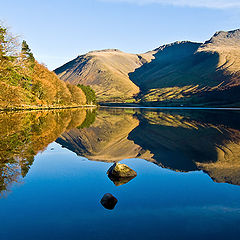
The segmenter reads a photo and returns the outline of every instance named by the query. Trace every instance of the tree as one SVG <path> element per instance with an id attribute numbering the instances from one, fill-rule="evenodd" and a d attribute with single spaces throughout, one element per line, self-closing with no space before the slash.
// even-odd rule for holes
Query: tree
<path id="1" fill-rule="evenodd" d="M 6 54 L 4 46 L 6 42 L 5 40 L 6 28 L 0 27 L 0 59 L 2 59 L 5 54 Z"/>
<path id="2" fill-rule="evenodd" d="M 17 42 L 18 37 L 11 34 L 6 27 L 2 26 L 1 27 L 1 22 L 0 24 L 0 61 L 5 58 L 5 59 L 9 59 L 8 60 L 16 58 L 18 54 L 18 40 Z"/>
<path id="3" fill-rule="evenodd" d="M 21 52 L 16 38 L 11 34 L 6 27 L 2 26 L 0 22 L 0 107 L 10 108 L 22 106 L 23 104 L 32 105 L 44 105 L 48 106 L 55 105 L 61 106 L 82 105 L 86 104 L 86 99 L 88 99 L 88 104 L 95 104 L 95 94 L 91 88 L 89 87 L 82 86 L 83 90 L 75 86 L 66 83 L 58 78 L 55 73 L 51 72 L 44 66 L 36 61 L 32 52 L 25 40 L 22 41 L 21 48 Z"/>
<path id="4" fill-rule="evenodd" d="M 71 100 L 72 104 L 78 105 L 82 105 L 86 104 L 86 98 L 85 94 L 81 89 L 76 86 L 69 83 L 67 83 L 67 86 L 71 94 Z"/>
<path id="5" fill-rule="evenodd" d="M 21 55 L 23 59 L 23 61 L 27 61 L 29 64 L 29 66 L 32 70 L 34 68 L 35 64 L 35 59 L 32 52 L 27 43 L 24 39 L 22 42 Z"/>
<path id="6" fill-rule="evenodd" d="M 18 48 L 17 41 L 17 37 L 15 37 L 10 33 L 9 33 L 7 28 L 3 26 L 0 25 L 0 79 L 2 80 L 6 80 L 10 78 L 8 77 L 12 75 L 10 74 L 15 71 L 17 67 L 16 66 L 17 53 L 17 46 Z"/>
<path id="7" fill-rule="evenodd" d="M 34 62 L 35 60 L 35 59 L 32 52 L 31 51 L 31 50 L 25 40 L 23 40 L 22 43 L 22 51 L 21 49 L 22 54 L 26 56 L 26 57 L 29 61 Z"/>
<path id="8" fill-rule="evenodd" d="M 81 84 L 76 85 L 83 90 L 82 91 L 85 93 L 86 96 L 87 104 L 95 105 L 96 103 L 96 97 L 95 92 L 90 86 L 86 86 Z"/>

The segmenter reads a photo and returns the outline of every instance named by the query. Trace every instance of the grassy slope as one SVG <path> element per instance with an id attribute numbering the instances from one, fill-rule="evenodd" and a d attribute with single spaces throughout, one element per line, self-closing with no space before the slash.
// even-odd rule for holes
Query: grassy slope
<path id="1" fill-rule="evenodd" d="M 73 60 L 60 67 L 55 70 L 56 74 L 63 80 L 75 84 L 79 84 L 90 85 L 96 92 L 97 96 L 100 101 L 104 100 L 125 99 L 131 98 L 139 92 L 139 88 L 130 80 L 128 74 L 141 66 L 147 61 L 146 59 L 151 59 L 151 54 L 147 54 L 145 59 L 142 56 L 134 54 L 130 54 L 119 51 L 119 50 L 110 49 L 108 50 L 89 52 L 88 54 L 80 56 Z"/>

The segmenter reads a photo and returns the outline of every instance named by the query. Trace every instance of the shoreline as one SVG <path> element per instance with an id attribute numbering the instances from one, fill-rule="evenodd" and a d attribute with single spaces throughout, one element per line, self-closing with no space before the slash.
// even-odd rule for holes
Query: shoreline
<path id="1" fill-rule="evenodd" d="M 95 105 L 80 105 L 76 106 L 34 106 L 16 107 L 0 108 L 0 112 L 17 111 L 25 111 L 42 110 L 49 110 L 66 109 L 83 108 L 96 108 L 99 106 Z"/>
<path id="2" fill-rule="evenodd" d="M 174 110 L 231 110 L 240 111 L 240 107 L 159 107 L 141 106 L 120 106 L 114 105 L 108 106 L 104 105 L 100 105 L 100 108 L 108 108 L 131 109 L 148 109 L 171 110 L 171 109 Z"/>
<path id="3" fill-rule="evenodd" d="M 185 110 L 189 109 L 189 110 L 193 109 L 210 110 L 240 110 L 240 106 L 234 106 L 234 104 L 222 104 L 217 105 L 217 104 L 210 105 L 210 104 L 206 106 L 202 105 L 198 104 L 200 105 L 185 106 L 177 105 L 153 105 L 148 104 L 144 105 L 145 104 L 129 103 L 112 103 L 108 102 L 106 103 L 102 102 L 98 102 L 99 106 L 105 108 L 127 108 L 146 109 L 180 109 Z"/>

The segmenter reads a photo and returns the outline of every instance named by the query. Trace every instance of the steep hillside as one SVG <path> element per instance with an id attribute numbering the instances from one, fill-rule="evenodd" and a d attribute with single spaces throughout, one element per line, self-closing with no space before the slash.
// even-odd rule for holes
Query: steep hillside
<path id="1" fill-rule="evenodd" d="M 139 93 L 139 89 L 129 78 L 128 74 L 138 68 L 151 59 L 151 54 L 141 55 L 131 54 L 125 53 L 115 49 L 107 49 L 109 50 L 96 51 L 90 52 L 84 55 L 79 56 L 75 59 L 56 69 L 55 72 L 62 80 L 67 81 L 76 85 L 79 84 L 90 85 L 95 91 L 99 100 L 104 101 L 110 100 L 111 101 L 118 101 L 125 100 L 131 98 Z"/>
<path id="2" fill-rule="evenodd" d="M 8 29 L 0 26 L 0 109 L 19 108 L 59 107 L 68 106 L 74 106 L 85 105 L 88 99 L 86 98 L 87 94 L 79 87 L 66 83 L 58 78 L 56 74 L 50 71 L 43 65 L 38 63 L 35 59 L 29 47 L 25 41 L 22 42 L 21 51 L 15 38 L 12 34 L 8 32 Z"/>
<path id="3" fill-rule="evenodd" d="M 216 33 L 211 39 L 204 44 L 198 49 L 198 53 L 218 53 L 218 62 L 216 70 L 218 71 L 222 70 L 223 74 L 226 78 L 224 82 L 220 82 L 221 86 L 238 86 L 240 83 L 240 29 L 232 31 L 226 32 L 221 31 Z"/>
<path id="4" fill-rule="evenodd" d="M 0 108 L 19 108 L 31 107 L 31 106 L 35 108 L 40 107 L 49 107 L 72 106 L 82 105 L 86 104 L 86 97 L 82 90 L 78 87 L 70 84 L 67 84 L 59 79 L 55 74 L 39 63 L 35 62 L 35 65 L 31 73 L 24 74 L 18 71 L 18 78 L 8 78 L 4 79 L 0 77 Z"/>
<path id="5" fill-rule="evenodd" d="M 130 78 L 139 86 L 140 86 L 142 90 L 151 88 L 171 86 L 177 86 L 184 83 L 181 82 L 179 83 L 180 78 L 185 71 L 178 71 L 180 67 L 179 64 L 186 61 L 191 56 L 194 54 L 201 44 L 200 43 L 186 42 L 176 42 L 171 44 L 161 46 L 153 51 L 153 55 L 154 57 L 151 62 L 148 63 L 137 69 L 134 73 L 130 74 Z M 173 75 L 170 83 L 168 78 L 169 72 Z M 177 68 L 178 69 L 172 69 Z M 188 80 L 184 79 L 186 81 Z"/>

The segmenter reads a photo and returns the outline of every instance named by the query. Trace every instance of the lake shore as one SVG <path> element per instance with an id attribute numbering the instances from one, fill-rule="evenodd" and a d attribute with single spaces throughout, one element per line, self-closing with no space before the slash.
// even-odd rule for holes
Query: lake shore
<path id="1" fill-rule="evenodd" d="M 66 109 L 83 108 L 96 108 L 99 106 L 95 105 L 85 105 L 69 106 L 33 106 L 29 105 L 29 106 L 24 105 L 26 106 L 12 107 L 6 107 L 4 108 L 0 107 L 0 111 L 4 112 L 5 111 L 15 111 L 30 110 L 28 111 L 35 110 L 49 110 Z"/>
<path id="2" fill-rule="evenodd" d="M 135 108 L 158 109 L 213 109 L 211 110 L 218 109 L 224 109 L 229 110 L 227 109 L 234 110 L 240 110 L 240 106 L 228 105 L 208 105 L 210 106 L 198 105 L 187 106 L 179 105 L 154 105 L 146 104 L 128 103 L 99 103 L 99 106 L 101 107 L 105 107 L 124 108 Z"/>

